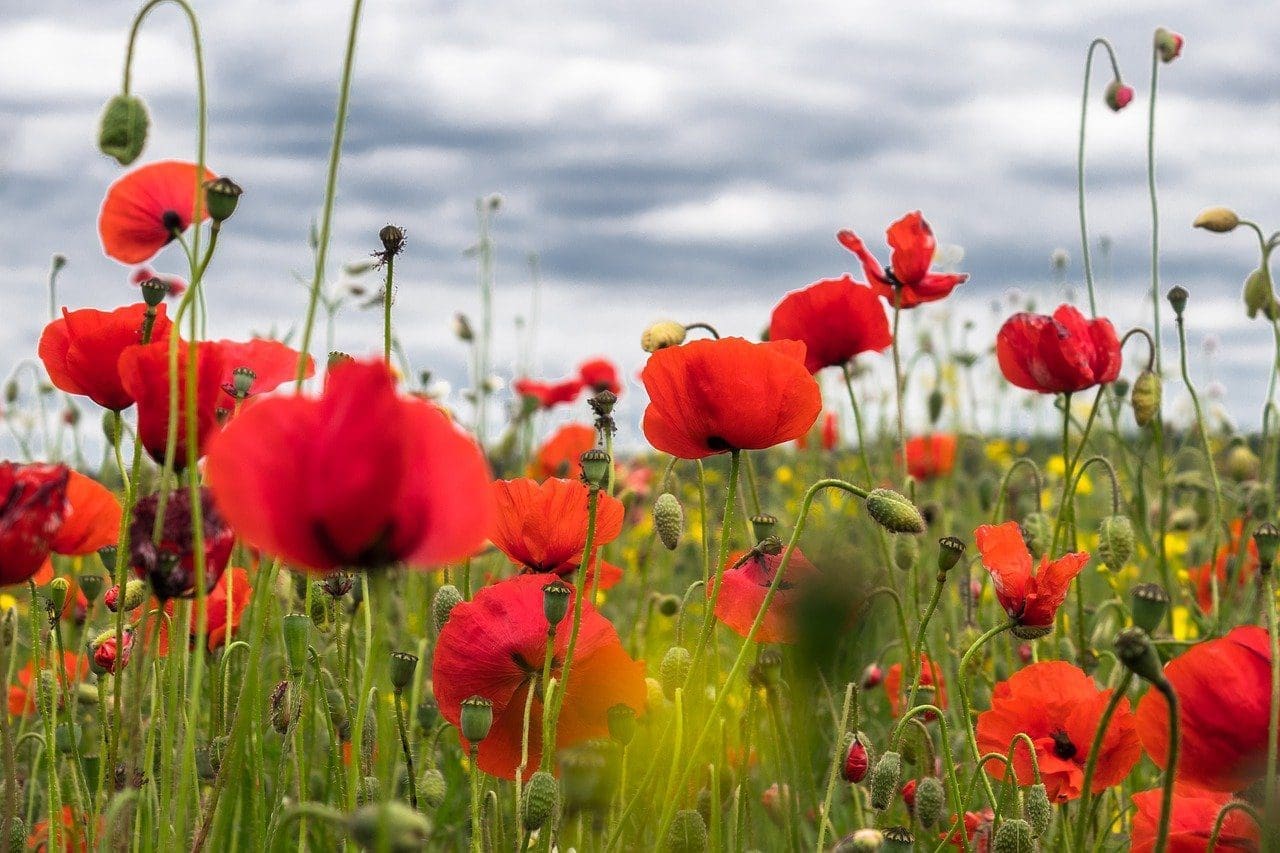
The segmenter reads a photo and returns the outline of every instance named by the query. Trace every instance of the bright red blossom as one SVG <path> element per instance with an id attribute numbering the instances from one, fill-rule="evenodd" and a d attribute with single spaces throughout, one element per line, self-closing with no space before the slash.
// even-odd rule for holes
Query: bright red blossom
<path id="1" fill-rule="evenodd" d="M 906 460 L 908 473 L 917 480 L 927 480 L 950 474 L 954 467 L 957 445 L 956 436 L 944 433 L 933 433 L 928 435 L 911 437 L 906 443 Z"/>
<path id="2" fill-rule="evenodd" d="M 515 380 L 512 385 L 513 390 L 524 399 L 532 402 L 538 409 L 549 410 L 557 405 L 571 403 L 577 400 L 583 389 L 583 382 L 577 378 L 555 382 L 541 381 L 524 378 Z"/>
<path id="3" fill-rule="evenodd" d="M 31 687 L 35 669 L 29 661 L 23 668 L 16 673 L 16 683 L 9 686 L 8 703 L 9 713 L 14 716 L 30 715 L 36 713 L 36 691 Z M 87 662 L 74 653 L 64 652 L 62 657 L 64 670 L 68 683 L 74 684 L 86 675 L 88 667 Z"/>
<path id="4" fill-rule="evenodd" d="M 562 426 L 543 443 L 528 466 L 528 476 L 536 480 L 543 480 L 549 477 L 573 477 L 581 474 L 580 458 L 582 454 L 594 448 L 597 442 L 597 434 L 594 427 L 584 424 L 571 423 Z"/>
<path id="5" fill-rule="evenodd" d="M 1219 810 L 1233 799 L 1230 794 L 1202 789 L 1175 783 L 1169 834 L 1166 850 L 1170 853 L 1202 853 L 1206 851 Z M 1157 789 L 1133 794 L 1132 800 L 1136 810 L 1132 823 L 1130 853 L 1150 853 L 1154 850 L 1161 810 L 1163 790 Z M 1214 850 L 1224 852 L 1256 853 L 1259 848 L 1260 833 L 1256 823 L 1244 812 L 1234 809 L 1225 819 Z"/>
<path id="6" fill-rule="evenodd" d="M 16 584 L 27 580 L 39 570 L 52 549 L 53 542 L 70 510 L 67 494 L 69 475 L 66 466 L 35 463 L 26 465 L 3 460 L 0 464 L 0 585 Z"/>
<path id="7" fill-rule="evenodd" d="M 54 386 L 68 393 L 86 396 L 102 407 L 118 411 L 133 405 L 134 397 L 125 387 L 117 367 L 121 354 L 127 349 L 141 343 L 147 307 L 143 302 L 108 311 L 87 308 L 74 311 L 63 309 L 61 318 L 51 322 L 44 328 L 37 351 Z M 161 341 L 166 339 L 171 325 L 164 304 L 157 307 L 150 340 Z"/>
<path id="8" fill-rule="evenodd" d="M 94 553 L 103 547 L 117 543 L 123 510 L 118 500 L 112 492 L 96 481 L 72 469 L 68 474 L 66 493 L 69 511 L 51 542 L 51 550 L 62 555 L 84 555 Z"/>
<path id="9" fill-rule="evenodd" d="M 936 249 L 936 240 L 930 227 L 918 210 L 894 222 L 886 231 L 887 241 L 891 248 L 891 267 L 883 268 L 855 232 L 848 230 L 841 230 L 837 236 L 838 241 L 861 260 L 865 274 L 876 294 L 883 297 L 892 305 L 897 299 L 901 308 L 914 308 L 921 304 L 945 298 L 957 286 L 967 280 L 968 274 L 929 272 Z"/>
<path id="10" fill-rule="evenodd" d="M 217 343 L 222 365 L 221 386 L 227 397 L 222 402 L 225 407 L 233 406 L 235 401 L 234 371 L 240 368 L 247 368 L 255 374 L 248 394 L 253 395 L 270 392 L 283 384 L 296 379 L 298 364 L 302 357 L 300 353 L 277 340 L 260 338 L 255 338 L 245 342 L 222 340 Z M 315 368 L 313 360 L 309 354 L 305 359 L 304 379 L 313 376 Z"/>
<path id="11" fill-rule="evenodd" d="M 594 394 L 607 390 L 616 395 L 620 394 L 622 389 L 616 366 L 606 359 L 598 358 L 583 362 L 579 367 L 579 381 Z"/>
<path id="12" fill-rule="evenodd" d="M 128 348 L 120 356 L 118 365 L 123 387 L 138 403 L 138 433 L 142 444 L 155 461 L 164 462 L 168 438 L 170 406 L 169 342 L 162 341 Z M 188 463 L 187 449 L 191 438 L 186 415 L 188 360 L 194 356 L 196 363 L 196 456 L 203 456 L 208 441 L 220 428 L 218 412 L 223 396 L 220 386 L 224 368 L 221 351 L 217 343 L 205 341 L 192 345 L 183 340 L 178 342 L 178 412 L 174 458 L 175 469 L 184 469 Z"/>
<path id="13" fill-rule="evenodd" d="M 1013 315 L 1003 325 L 997 334 L 996 353 L 1003 376 L 1015 386 L 1040 393 L 1069 393 L 1112 382 L 1118 377 L 1122 361 L 1119 341 L 1112 323 L 1104 317 L 1088 321 L 1074 306 L 1062 305 L 1050 316 L 1024 312 Z"/>
<path id="14" fill-rule="evenodd" d="M 192 224 L 198 200 L 202 219 L 209 215 L 203 206 L 201 181 L 217 178 L 214 173 L 206 169 L 203 177 L 198 177 L 197 164 L 177 161 L 161 161 L 142 166 L 120 177 L 109 187 L 99 215 L 98 227 L 103 249 L 108 256 L 124 264 L 137 264 L 147 261 Z"/>
<path id="15" fill-rule="evenodd" d="M 1033 573 L 1033 562 L 1017 522 L 1010 521 L 999 525 L 981 525 L 974 533 L 984 566 L 992 578 L 997 598 L 1007 614 L 1018 623 L 1013 633 L 1024 638 L 1039 634 L 1052 626 L 1057 610 L 1065 600 L 1072 581 L 1089 561 L 1089 553 L 1069 553 L 1051 562 L 1047 554 L 1042 557 L 1039 568 Z"/>
<path id="16" fill-rule="evenodd" d="M 715 607 L 715 616 L 741 637 L 747 636 L 781 564 L 782 555 L 740 551 L 730 556 L 723 575 L 723 588 Z M 798 548 L 792 552 L 784 577 L 780 583 L 755 639 L 758 643 L 791 643 L 795 641 L 794 610 L 803 591 L 803 584 L 817 574 L 817 570 Z M 714 579 L 707 591 L 708 601 L 713 596 L 716 585 Z"/>
<path id="17" fill-rule="evenodd" d="M 813 374 L 826 367 L 844 365 L 863 352 L 881 352 L 892 344 L 892 336 L 884 309 L 874 290 L 847 275 L 838 279 L 825 279 L 788 294 L 773 310 L 769 330 L 769 340 L 798 340 L 806 345 L 805 366 Z"/>
<path id="18" fill-rule="evenodd" d="M 211 652 L 223 646 L 238 630 L 242 614 L 250 602 L 252 590 L 247 571 L 241 568 L 230 568 L 211 589 L 206 599 L 207 648 Z M 159 653 L 163 655 L 169 651 L 168 621 L 160 619 Z M 190 607 L 189 634 L 191 641 L 195 641 L 197 624 L 195 606 Z M 164 610 L 171 621 L 175 615 L 175 601 L 165 601 Z"/>

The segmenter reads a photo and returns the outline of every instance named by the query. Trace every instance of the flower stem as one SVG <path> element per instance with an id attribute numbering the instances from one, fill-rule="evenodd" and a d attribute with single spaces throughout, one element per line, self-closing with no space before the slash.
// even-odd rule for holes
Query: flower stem
<path id="1" fill-rule="evenodd" d="M 1015 625 L 1014 621 L 1008 621 L 991 628 L 977 639 L 962 657 L 958 670 L 958 691 L 961 701 L 961 720 L 970 749 L 975 761 L 980 759 L 981 754 L 978 748 L 972 717 L 968 685 L 968 672 L 971 659 L 980 648 L 992 639 Z M 982 782 L 988 799 L 994 807 L 996 803 L 995 793 L 988 778 L 983 773 Z"/>
<path id="2" fill-rule="evenodd" d="M 1126 669 L 1118 685 L 1114 688 L 1107 704 L 1099 720 L 1084 769 L 1084 774 L 1075 824 L 1073 850 L 1084 851 L 1088 821 L 1089 803 L 1092 793 L 1092 782 L 1108 726 L 1118 706 L 1125 696 L 1132 679 L 1132 672 Z"/>
<path id="3" fill-rule="evenodd" d="M 1169 724 L 1169 744 L 1162 788 L 1161 810 L 1154 849 L 1154 853 L 1166 853 L 1173 808 L 1173 798 L 1180 743 L 1180 718 L 1178 696 L 1168 680 L 1163 680 L 1152 685 L 1162 693 L 1168 706 Z"/>

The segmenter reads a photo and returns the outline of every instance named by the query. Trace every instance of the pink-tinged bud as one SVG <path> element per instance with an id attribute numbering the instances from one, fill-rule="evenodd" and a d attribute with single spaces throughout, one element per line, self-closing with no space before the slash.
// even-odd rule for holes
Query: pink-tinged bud
<path id="1" fill-rule="evenodd" d="M 878 664 L 873 662 L 866 667 L 862 673 L 861 684 L 862 689 L 866 690 L 873 689 L 881 684 L 884 677 L 884 673 L 882 669 Z"/>
<path id="2" fill-rule="evenodd" d="M 133 643 L 133 629 L 126 629 L 123 633 L 123 652 L 118 651 L 115 634 L 112 630 L 105 633 L 97 639 L 93 645 L 93 663 L 98 670 L 114 674 L 121 668 L 127 665 L 130 657 Z"/>
<path id="3" fill-rule="evenodd" d="M 1018 655 L 1021 662 L 1028 665 L 1032 660 L 1033 655 L 1031 643 L 1025 642 L 1018 645 Z"/>
<path id="4" fill-rule="evenodd" d="M 1133 88 L 1123 83 L 1118 79 L 1114 79 L 1107 87 L 1105 91 L 1105 99 L 1108 106 L 1113 112 L 1119 112 L 1132 102 L 1135 93 Z"/>
<path id="5" fill-rule="evenodd" d="M 1185 41 L 1184 37 L 1180 34 L 1169 30 L 1163 27 L 1159 27 L 1155 30 L 1154 39 L 1154 46 L 1158 53 L 1162 62 L 1167 63 L 1171 62 L 1181 54 Z"/>
<path id="6" fill-rule="evenodd" d="M 790 795 L 788 786 L 774 783 L 761 794 L 761 804 L 767 815 L 777 823 L 781 823 L 784 817 L 785 801 Z"/>
<path id="7" fill-rule="evenodd" d="M 869 767 L 869 758 L 866 745 L 855 735 L 845 755 L 841 770 L 842 777 L 846 782 L 853 783 L 861 782 L 865 777 Z"/>

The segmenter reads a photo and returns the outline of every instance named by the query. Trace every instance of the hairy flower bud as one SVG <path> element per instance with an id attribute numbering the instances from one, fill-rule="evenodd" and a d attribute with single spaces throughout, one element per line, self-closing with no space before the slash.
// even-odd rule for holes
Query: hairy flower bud
<path id="1" fill-rule="evenodd" d="M 1130 399 L 1135 422 L 1139 427 L 1144 428 L 1151 424 L 1159 413 L 1162 399 L 1162 382 L 1157 374 L 1149 370 L 1143 370 L 1136 379 L 1131 392 Z"/>
<path id="2" fill-rule="evenodd" d="M 56 577 L 49 583 L 49 608 L 54 619 L 60 615 L 66 603 L 70 588 L 70 581 L 64 577 Z"/>
<path id="3" fill-rule="evenodd" d="M 1119 112 L 1131 103 L 1135 94 L 1133 88 L 1125 84 L 1117 78 L 1109 83 L 1104 92 L 1105 102 L 1112 111 Z"/>
<path id="4" fill-rule="evenodd" d="M 1237 482 L 1243 482 L 1258 479 L 1261 469 L 1261 460 L 1246 443 L 1240 441 L 1233 444 L 1226 456 L 1225 465 L 1227 474 Z"/>
<path id="5" fill-rule="evenodd" d="M 149 125 L 149 115 L 144 102 L 139 98 L 126 94 L 119 94 L 110 99 L 105 107 L 100 120 L 98 143 L 100 151 L 116 160 L 122 166 L 128 166 L 138 159 L 145 146 Z"/>
<path id="6" fill-rule="evenodd" d="M 1003 821 L 995 834 L 991 849 L 993 853 L 1033 853 L 1035 846 L 1032 829 L 1027 821 L 1015 818 Z"/>
<path id="7" fill-rule="evenodd" d="M 1154 46 L 1159 55 L 1162 62 L 1167 64 L 1171 62 L 1181 54 L 1185 41 L 1182 35 L 1161 26 L 1156 28 L 1153 39 Z"/>
<path id="8" fill-rule="evenodd" d="M 832 853 L 875 853 L 883 848 L 885 841 L 884 833 L 880 830 L 872 827 L 864 827 L 853 832 L 841 839 L 834 847 Z"/>
<path id="9" fill-rule="evenodd" d="M 1031 828 L 1033 836 L 1038 838 L 1043 837 L 1048 830 L 1053 814 L 1052 807 L 1048 798 L 1046 786 L 1041 782 L 1033 785 L 1027 790 L 1024 805 L 1024 813 L 1027 821 Z"/>
<path id="10" fill-rule="evenodd" d="M 684 524 L 683 509 L 675 495 L 669 492 L 665 492 L 658 497 L 653 506 L 653 516 L 654 526 L 663 545 L 669 550 L 675 550 L 678 545 Z"/>
<path id="11" fill-rule="evenodd" d="M 700 853 L 708 849 L 707 829 L 702 815 L 695 809 L 684 809 L 677 812 L 668 831 L 665 841 L 665 849 L 671 853 Z"/>
<path id="12" fill-rule="evenodd" d="M 525 829 L 529 831 L 539 830 L 554 813 L 559 799 L 559 786 L 554 776 L 548 771 L 538 770 L 531 776 L 525 788 L 522 818 Z"/>
<path id="13" fill-rule="evenodd" d="M 1273 320 L 1280 316 L 1280 307 L 1277 303 L 1268 272 L 1263 268 L 1257 268 L 1246 279 L 1243 287 L 1242 296 L 1246 309 L 1246 313 L 1249 319 L 1254 319 L 1260 311 L 1268 320 Z"/>
<path id="14" fill-rule="evenodd" d="M 894 538 L 893 557 L 895 566 L 900 570 L 905 572 L 913 569 L 919 559 L 920 549 L 918 539 L 913 536 L 900 536 Z"/>
<path id="15" fill-rule="evenodd" d="M 841 765 L 841 776 L 844 781 L 851 783 L 861 782 L 866 776 L 869 765 L 869 756 L 866 743 L 858 734 L 854 734 L 845 753 L 844 759 Z"/>
<path id="16" fill-rule="evenodd" d="M 146 582 L 134 578 L 126 583 L 123 597 L 121 597 L 119 587 L 115 586 L 109 589 L 104 597 L 104 603 L 111 612 L 117 612 L 121 606 L 127 613 L 139 607 L 146 601 L 147 595 Z"/>
<path id="17" fill-rule="evenodd" d="M 432 833 L 431 823 L 426 816 L 398 800 L 373 802 L 374 797 L 347 818 L 347 826 L 350 837 L 363 850 L 396 853 L 406 853 L 428 849 Z M 376 777 L 370 777 L 376 782 Z"/>
<path id="18" fill-rule="evenodd" d="M 902 767 L 901 755 L 895 751 L 886 751 L 872 770 L 869 781 L 871 793 L 870 801 L 873 808 L 879 811 L 883 811 L 888 808 L 898 791 Z"/>
<path id="19" fill-rule="evenodd" d="M 1193 226 L 1217 233 L 1227 233 L 1235 229 L 1241 222 L 1235 210 L 1222 206 L 1208 207 L 1201 211 L 1193 222 Z"/>
<path id="20" fill-rule="evenodd" d="M 1113 572 L 1118 571 L 1129 561 L 1134 551 L 1135 535 L 1132 523 L 1126 515 L 1112 515 L 1103 519 L 1099 527 L 1097 554 L 1104 565 Z"/>
<path id="21" fill-rule="evenodd" d="M 658 321 L 646 328 L 641 337 L 641 346 L 647 353 L 652 353 L 664 348 L 678 345 L 684 342 L 686 334 L 686 330 L 684 326 L 673 321 Z"/>
<path id="22" fill-rule="evenodd" d="M 288 680 L 282 680 L 275 685 L 269 697 L 268 714 L 273 728 L 278 734 L 287 734 L 291 720 L 289 696 L 290 686 Z"/>
<path id="23" fill-rule="evenodd" d="M 915 799 L 915 815 L 921 825 L 927 828 L 935 826 L 941 818 L 945 808 L 945 794 L 943 784 L 937 776 L 926 776 L 920 780 L 916 790 Z"/>
<path id="24" fill-rule="evenodd" d="M 669 700 L 674 700 L 675 690 L 683 685 L 687 677 L 692 664 L 692 655 L 688 649 L 682 646 L 673 646 L 665 654 L 660 665 L 660 680 L 664 696 Z"/>
<path id="25" fill-rule="evenodd" d="M 447 783 L 443 774 L 438 768 L 430 768 L 423 773 L 418 782 L 419 795 L 424 804 L 434 811 L 443 803 L 447 793 Z"/>
<path id="26" fill-rule="evenodd" d="M 302 614 L 289 614 L 282 619 L 282 626 L 287 664 L 291 676 L 296 679 L 300 677 L 305 667 L 310 636 L 311 621 L 309 616 Z"/>
<path id="27" fill-rule="evenodd" d="M 440 587 L 433 598 L 432 605 L 432 619 L 435 630 L 438 634 L 446 623 L 453 608 L 463 600 L 458 588 L 450 583 Z"/>
<path id="28" fill-rule="evenodd" d="M 925 532 L 926 526 L 924 520 L 916 506 L 904 496 L 892 490 L 884 488 L 878 488 L 871 491 L 865 499 L 867 512 L 877 523 L 891 532 L 919 534 Z"/>
<path id="29" fill-rule="evenodd" d="M 1123 630 L 1117 634 L 1114 643 L 1116 654 L 1120 661 L 1135 674 L 1147 681 L 1158 685 L 1166 682 L 1157 652 L 1147 633 L 1139 627 L 1132 627 Z"/>

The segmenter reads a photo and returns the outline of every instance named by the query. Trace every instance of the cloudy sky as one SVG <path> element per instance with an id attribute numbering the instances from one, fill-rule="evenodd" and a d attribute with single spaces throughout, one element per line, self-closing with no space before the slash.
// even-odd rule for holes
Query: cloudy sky
<path id="1" fill-rule="evenodd" d="M 410 233 L 398 270 L 397 327 L 415 366 L 465 386 L 466 352 L 449 331 L 456 310 L 475 315 L 475 199 L 497 191 L 505 202 L 493 225 L 498 254 L 495 368 L 508 380 L 514 370 L 516 317 L 529 314 L 529 253 L 540 255 L 544 289 L 536 359 L 540 374 L 559 377 L 588 355 L 609 354 L 632 375 L 642 362 L 638 334 L 654 318 L 711 321 L 725 334 L 756 335 L 785 291 L 858 267 L 832 237 L 843 226 L 860 231 L 879 252 L 883 227 L 909 209 L 922 208 L 943 243 L 961 247 L 971 281 L 932 316 L 974 320 L 973 345 L 990 345 L 998 317 L 992 306 L 1016 287 L 1048 308 L 1062 297 L 1049 266 L 1053 249 L 1069 251 L 1068 280 L 1080 281 L 1074 162 L 1085 49 L 1094 35 L 1111 37 L 1137 101 L 1118 116 L 1101 106 L 1106 64 L 1098 65 L 1090 101 L 1089 210 L 1094 239 L 1110 238 L 1110 257 L 1099 261 L 1100 307 L 1123 328 L 1143 320 L 1150 227 L 1144 163 L 1152 29 L 1161 23 L 1187 35 L 1184 57 L 1161 71 L 1157 134 L 1163 243 L 1162 288 L 1182 282 L 1193 294 L 1189 329 L 1197 381 L 1216 390 L 1239 423 L 1257 424 L 1271 356 L 1269 330 L 1243 319 L 1239 285 L 1258 260 L 1248 234 L 1210 235 L 1188 227 L 1200 207 L 1221 203 L 1280 228 L 1280 19 L 1269 0 L 1241 0 L 1225 10 L 1197 2 L 883 3 L 861 2 L 457 2 L 384 0 L 365 4 L 337 208 L 330 281 L 339 286 L 342 264 L 374 251 L 380 226 L 395 221 Z M 320 205 L 349 8 L 338 2 L 221 0 L 199 4 L 209 76 L 211 167 L 246 188 L 206 280 L 212 335 L 288 330 L 302 317 L 310 265 L 307 230 Z M 7 323 L 0 325 L 0 368 L 31 355 L 48 310 L 44 282 L 51 255 L 66 254 L 59 301 L 112 308 L 132 297 L 124 269 L 100 255 L 95 224 L 99 200 L 120 169 L 94 149 L 97 113 L 118 87 L 133 2 L 0 1 L 0 274 Z M 176 6 L 153 13 L 140 38 L 134 80 L 154 119 L 146 159 L 193 156 L 194 97 L 189 35 Z M 340 317 L 336 346 L 355 353 L 373 352 L 381 341 L 377 313 L 350 308 Z M 641 395 L 633 378 L 622 429 L 636 435 Z M 155 262 L 161 271 L 182 273 L 172 248 Z"/>

